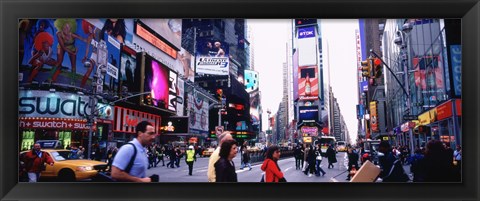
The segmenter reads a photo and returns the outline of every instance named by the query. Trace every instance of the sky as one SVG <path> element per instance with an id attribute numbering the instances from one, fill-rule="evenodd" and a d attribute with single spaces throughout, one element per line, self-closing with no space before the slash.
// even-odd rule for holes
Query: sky
<path id="1" fill-rule="evenodd" d="M 334 95 L 339 103 L 341 112 L 346 122 L 352 142 L 356 140 L 357 132 L 356 105 L 358 100 L 356 76 L 357 62 L 356 63 L 355 29 L 358 29 L 358 20 L 339 20 L 330 19 L 326 20 L 320 20 L 323 40 L 324 76 L 324 80 L 328 85 L 328 64 L 330 67 L 330 83 L 332 87 Z M 277 112 L 279 104 L 282 100 L 283 86 L 283 78 L 282 71 L 283 65 L 286 61 L 286 44 L 289 39 L 289 32 L 291 32 L 291 20 L 266 19 L 248 20 L 247 22 L 251 29 L 252 41 L 254 48 L 254 64 L 255 70 L 259 72 L 259 87 L 262 95 L 261 100 L 263 111 L 263 122 L 267 122 L 267 109 L 271 110 L 273 115 Z M 263 130 L 267 130 L 267 124 L 263 123 Z"/>

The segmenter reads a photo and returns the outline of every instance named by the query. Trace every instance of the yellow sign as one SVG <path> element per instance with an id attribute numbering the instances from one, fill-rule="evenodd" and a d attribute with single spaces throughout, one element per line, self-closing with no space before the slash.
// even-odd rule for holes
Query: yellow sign
<path id="1" fill-rule="evenodd" d="M 418 118 L 420 125 L 427 125 L 431 123 L 430 120 L 431 120 L 430 116 L 430 112 L 426 112 L 418 116 Z"/>
<path id="2" fill-rule="evenodd" d="M 371 128 L 373 132 L 377 132 L 379 131 L 378 124 L 377 105 L 376 101 L 372 101 L 371 103 L 370 101 L 370 118 Z"/>
<path id="3" fill-rule="evenodd" d="M 389 137 L 385 137 L 387 136 L 383 137 L 383 141 L 388 141 L 389 139 Z"/>
<path id="4" fill-rule="evenodd" d="M 312 137 L 303 137 L 304 144 L 305 143 L 311 143 L 312 141 Z"/>
<path id="5" fill-rule="evenodd" d="M 436 118 L 437 120 L 436 116 L 437 118 L 437 112 L 436 108 L 434 108 L 429 111 L 430 115 L 430 122 L 432 123 L 437 121 Z"/>

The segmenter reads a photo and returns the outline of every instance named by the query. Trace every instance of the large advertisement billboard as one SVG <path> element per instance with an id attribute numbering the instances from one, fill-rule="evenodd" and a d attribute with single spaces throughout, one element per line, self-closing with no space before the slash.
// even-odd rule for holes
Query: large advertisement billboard
<path id="1" fill-rule="evenodd" d="M 259 125 L 260 125 L 260 93 L 258 90 L 251 93 L 250 94 L 250 114 L 252 125 L 253 126 L 255 127 L 255 130 L 257 130 Z"/>
<path id="2" fill-rule="evenodd" d="M 300 106 L 299 109 L 299 122 L 302 123 L 314 122 L 318 122 L 319 118 L 319 113 L 318 106 Z"/>
<path id="3" fill-rule="evenodd" d="M 245 70 L 245 88 L 248 94 L 259 89 L 259 82 L 258 72 L 250 70 Z"/>
<path id="4" fill-rule="evenodd" d="M 161 37 L 170 43 L 179 50 L 181 47 L 181 43 L 182 23 L 182 19 L 140 19 L 141 23 L 142 22 L 156 33 Z"/>
<path id="5" fill-rule="evenodd" d="M 143 104 L 153 106 L 162 109 L 168 109 L 169 105 L 170 77 L 170 70 L 165 66 L 161 63 L 150 57 L 143 54 L 140 54 L 145 56 L 144 74 L 144 78 L 143 82 L 144 86 L 143 88 L 143 92 L 151 92 L 151 94 L 144 95 Z"/>
<path id="6" fill-rule="evenodd" d="M 227 43 L 222 41 L 202 40 L 197 40 L 197 49 L 196 56 L 195 73 L 201 76 L 206 74 L 213 75 L 229 75 L 229 47 Z"/>
<path id="7" fill-rule="evenodd" d="M 424 102 L 427 103 L 436 104 L 439 95 L 445 94 L 444 80 L 443 63 L 441 56 L 426 56 L 421 58 L 417 57 L 413 58 L 413 65 L 416 70 L 414 74 L 416 86 L 421 88 L 424 95 Z"/>
<path id="8" fill-rule="evenodd" d="M 193 67 L 195 64 L 195 60 L 193 55 L 184 49 L 182 48 L 180 52 L 178 52 L 177 62 L 176 66 L 176 70 L 179 74 L 179 76 L 181 76 L 187 79 L 192 82 L 194 82 L 195 73 L 193 69 L 195 69 Z"/>
<path id="9" fill-rule="evenodd" d="M 301 100 L 314 100 L 318 99 L 319 91 L 319 87 L 318 70 L 317 66 L 309 66 L 307 67 L 299 67 L 298 77 L 299 82 L 298 87 L 299 95 Z"/>
<path id="10" fill-rule="evenodd" d="M 209 130 L 209 123 L 208 125 L 209 119 L 209 105 L 208 100 L 201 95 L 197 94 L 198 93 L 194 93 L 192 94 L 188 94 L 188 106 L 189 123 L 190 133 L 201 134 L 208 134 Z"/>
<path id="11" fill-rule="evenodd" d="M 27 86 L 33 83 L 47 83 L 58 84 L 90 89 L 93 76 L 97 65 L 103 63 L 107 65 L 107 73 L 104 80 L 103 90 L 114 92 L 118 89 L 118 81 L 117 83 L 120 55 L 120 46 L 127 41 L 132 41 L 132 34 L 126 31 L 125 23 L 124 19 L 63 19 L 20 19 L 19 24 L 20 29 L 19 36 L 19 83 Z M 100 45 L 102 40 L 105 42 L 106 47 Z M 100 52 L 106 53 L 108 54 L 100 54 Z"/>
<path id="12" fill-rule="evenodd" d="M 315 27 L 313 26 L 309 26 L 311 27 L 306 27 L 298 28 L 297 36 L 298 40 L 298 51 L 299 66 L 306 66 L 317 65 L 317 43 Z"/>

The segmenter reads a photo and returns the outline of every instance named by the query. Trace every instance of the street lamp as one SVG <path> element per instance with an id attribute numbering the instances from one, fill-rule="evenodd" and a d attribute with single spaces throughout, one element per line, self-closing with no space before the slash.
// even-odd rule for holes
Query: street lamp
<path id="1" fill-rule="evenodd" d="M 408 70 L 408 66 L 407 62 L 410 63 L 411 59 L 408 58 L 411 54 L 410 49 L 410 32 L 413 28 L 413 24 L 406 22 L 402 27 L 402 31 L 397 31 L 397 35 L 393 41 L 396 45 L 400 46 L 401 51 L 403 52 L 402 56 L 403 64 L 404 64 L 403 68 L 403 72 L 398 72 L 394 73 L 382 59 L 372 50 L 369 51 L 378 58 L 391 73 L 398 83 L 403 91 L 407 99 L 406 106 L 408 110 L 407 114 L 410 114 L 411 110 L 410 88 L 409 79 L 409 74 L 416 71 L 414 70 Z M 412 128 L 409 128 L 410 148 L 410 154 L 413 155 L 414 153 L 414 149 L 413 132 Z M 396 74 L 404 74 L 404 86 L 396 76 Z"/>
<path id="2" fill-rule="evenodd" d="M 407 108 L 408 110 L 407 115 L 408 115 L 412 112 L 411 103 L 411 99 L 410 95 L 411 93 L 409 80 L 409 66 L 411 59 L 411 54 L 410 33 L 413 28 L 413 25 L 407 21 L 402 27 L 402 31 L 397 31 L 397 36 L 401 37 L 401 42 L 396 41 L 395 44 L 396 44 L 400 46 L 404 56 L 402 57 L 403 63 L 403 67 L 405 75 L 404 76 L 404 81 L 407 93 Z M 410 154 L 413 155 L 414 151 L 413 128 L 409 127 L 410 149 Z"/>

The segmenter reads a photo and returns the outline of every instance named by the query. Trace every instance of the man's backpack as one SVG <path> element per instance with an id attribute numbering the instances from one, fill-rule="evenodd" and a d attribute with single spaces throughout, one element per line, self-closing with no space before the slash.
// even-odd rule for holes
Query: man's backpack
<path id="1" fill-rule="evenodd" d="M 114 180 L 111 176 L 110 172 L 98 172 L 97 176 L 94 179 L 94 181 L 99 182 L 114 182 L 117 180 Z M 132 145 L 134 148 L 134 153 L 130 159 L 130 160 L 127 166 L 124 171 L 128 173 L 130 173 L 131 170 L 133 166 L 135 158 L 136 158 L 137 152 L 136 146 L 132 143 L 126 143 Z"/>
<path id="2" fill-rule="evenodd" d="M 388 175 L 383 178 L 383 181 L 386 182 L 406 182 L 410 180 L 409 176 L 408 176 L 403 168 L 401 163 L 399 159 L 395 160 L 390 170 Z"/>

